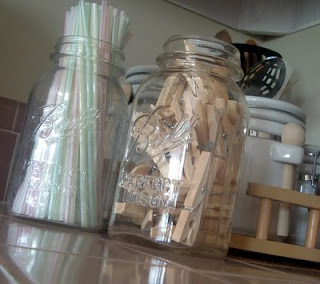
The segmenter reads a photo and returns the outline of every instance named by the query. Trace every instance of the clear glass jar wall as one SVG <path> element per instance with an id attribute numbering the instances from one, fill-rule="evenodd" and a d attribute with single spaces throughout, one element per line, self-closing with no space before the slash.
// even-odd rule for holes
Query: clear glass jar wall
<path id="1" fill-rule="evenodd" d="M 320 146 L 306 144 L 304 145 L 305 153 L 303 163 L 299 165 L 298 169 L 298 173 L 296 189 L 299 192 L 312 195 L 320 195 L 320 164 L 319 160 L 320 152 Z M 290 243 L 296 244 L 301 246 L 305 245 L 310 211 L 308 208 L 293 205 L 291 212 L 291 219 L 290 226 L 289 235 L 286 241 Z M 318 232 L 318 239 L 317 237 L 316 247 L 320 249 L 320 235 Z"/>
<path id="2" fill-rule="evenodd" d="M 110 214 L 119 167 L 124 147 L 123 139 L 127 108 L 125 98 L 118 79 L 124 74 L 122 64 L 124 59 L 122 51 L 109 43 L 90 38 L 74 36 L 68 36 L 60 39 L 52 56 L 54 66 L 35 84 L 29 99 L 27 115 L 11 174 L 9 189 L 9 210 L 14 215 L 74 226 L 94 230 L 105 228 Z"/>
<path id="3" fill-rule="evenodd" d="M 141 85 L 135 98 L 128 134 L 124 161 L 121 167 L 116 195 L 109 226 L 110 237 L 157 246 L 161 244 L 163 248 L 175 251 L 198 254 L 210 254 L 224 256 L 228 251 L 234 201 L 239 181 L 239 172 L 249 117 L 247 103 L 236 82 L 242 77 L 239 52 L 233 46 L 219 40 L 196 37 L 174 36 L 164 44 L 164 53 L 156 59 L 161 69 Z"/>

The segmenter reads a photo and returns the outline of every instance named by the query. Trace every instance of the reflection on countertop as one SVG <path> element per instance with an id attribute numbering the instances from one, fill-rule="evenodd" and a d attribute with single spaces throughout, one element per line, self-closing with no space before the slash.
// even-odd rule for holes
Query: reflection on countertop
<path id="1" fill-rule="evenodd" d="M 260 264 L 252 260 L 229 256 L 225 259 L 205 258 L 198 258 L 171 254 L 157 250 L 138 247 L 109 239 L 105 234 L 95 234 L 52 225 L 33 222 L 9 216 L 3 205 L 0 209 L 0 283 L 21 283 L 25 284 L 32 283 L 115 283 L 119 284 L 142 283 L 172 283 L 177 284 L 182 283 L 186 284 L 191 283 L 320 283 L 320 272 L 315 269 L 308 270 L 285 266 Z"/>

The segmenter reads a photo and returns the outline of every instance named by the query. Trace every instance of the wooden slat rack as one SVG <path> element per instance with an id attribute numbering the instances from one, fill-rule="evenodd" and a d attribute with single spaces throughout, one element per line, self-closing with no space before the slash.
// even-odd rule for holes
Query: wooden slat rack
<path id="1" fill-rule="evenodd" d="M 259 198 L 260 198 L 260 207 L 256 234 L 256 238 L 234 234 L 231 235 L 230 246 L 232 248 L 249 251 L 290 258 L 316 262 L 320 263 L 320 249 L 315 248 L 319 231 L 320 217 L 320 196 L 316 196 L 302 193 L 295 191 L 272 186 L 254 183 L 250 183 L 246 194 Z M 308 221 L 304 246 L 297 245 L 268 240 L 268 233 L 271 215 L 270 212 L 265 212 L 265 205 L 273 201 L 275 201 L 287 203 L 298 206 L 309 208 Z"/>

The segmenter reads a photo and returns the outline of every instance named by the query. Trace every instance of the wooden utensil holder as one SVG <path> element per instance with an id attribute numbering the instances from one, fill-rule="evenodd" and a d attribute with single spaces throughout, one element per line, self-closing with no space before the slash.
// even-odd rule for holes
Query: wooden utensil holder
<path id="1" fill-rule="evenodd" d="M 233 248 L 272 255 L 290 258 L 311 261 L 320 263 L 320 249 L 315 248 L 319 229 L 320 217 L 320 196 L 316 196 L 272 186 L 254 183 L 249 183 L 247 191 L 248 195 L 260 198 L 260 207 L 256 233 L 256 238 L 235 234 L 231 234 L 230 244 L 230 248 Z M 309 208 L 308 221 L 304 246 L 295 245 L 282 242 L 268 240 L 268 233 L 271 215 L 272 206 L 272 201 L 276 201 L 298 206 Z"/>

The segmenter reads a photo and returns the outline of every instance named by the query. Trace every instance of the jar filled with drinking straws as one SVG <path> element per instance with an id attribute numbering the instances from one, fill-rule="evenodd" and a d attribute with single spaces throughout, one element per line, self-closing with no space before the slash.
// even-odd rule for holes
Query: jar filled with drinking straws
<path id="1" fill-rule="evenodd" d="M 127 103 L 118 78 L 124 74 L 123 64 L 124 58 L 122 48 L 128 32 L 118 29 L 116 34 L 108 33 L 107 28 L 116 18 L 107 19 L 107 9 L 115 9 L 106 6 L 105 0 L 101 6 L 80 1 L 78 6 L 74 6 L 67 12 L 66 17 L 64 36 L 59 39 L 52 56 L 53 66 L 35 85 L 30 96 L 27 115 L 15 157 L 9 184 L 9 210 L 13 215 L 78 227 L 90 230 L 105 229 L 110 214 L 122 150 L 126 123 Z M 128 22 L 124 13 L 118 10 L 113 15 L 120 17 L 119 21 L 124 24 L 121 29 L 127 29 Z"/>
<path id="2" fill-rule="evenodd" d="M 144 82 L 140 87 L 135 97 L 128 135 L 124 162 L 121 166 L 112 214 L 109 224 L 109 233 L 111 237 L 131 242 L 141 243 L 180 253 L 223 256 L 228 252 L 233 206 L 237 188 L 240 181 L 239 177 L 248 121 L 248 107 L 244 96 L 236 83 L 242 76 L 239 51 L 231 45 L 223 41 L 193 36 L 175 36 L 168 39 L 164 46 L 164 53 L 157 58 L 160 70 Z"/>

